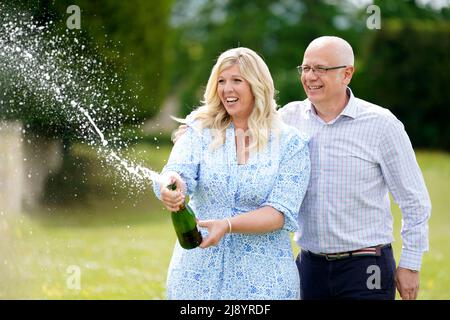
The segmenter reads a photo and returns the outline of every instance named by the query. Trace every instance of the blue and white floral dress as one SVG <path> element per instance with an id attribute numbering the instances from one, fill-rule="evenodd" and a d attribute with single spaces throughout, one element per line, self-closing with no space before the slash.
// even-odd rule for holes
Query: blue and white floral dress
<path id="1" fill-rule="evenodd" d="M 174 146 L 167 164 L 162 171 L 177 171 L 186 183 L 191 206 L 199 220 L 220 219 L 245 213 L 266 206 L 271 206 L 284 214 L 285 223 L 281 229 L 267 233 L 253 234 L 226 233 L 217 246 L 204 249 L 198 248 L 186 250 L 176 243 L 168 271 L 167 288 L 167 299 L 299 299 L 299 275 L 294 259 L 289 234 L 297 229 L 299 209 L 308 185 L 310 173 L 310 164 L 308 140 L 294 128 L 286 125 L 277 135 L 272 131 L 267 147 L 263 151 L 251 154 L 246 164 L 241 165 L 237 163 L 235 140 L 235 131 L 232 123 L 226 130 L 226 142 L 212 153 L 208 147 L 212 139 L 210 129 L 199 130 L 198 123 L 194 122 Z M 154 186 L 155 195 L 160 198 L 159 185 L 155 181 Z M 200 228 L 203 237 L 207 237 L 207 229 Z"/>

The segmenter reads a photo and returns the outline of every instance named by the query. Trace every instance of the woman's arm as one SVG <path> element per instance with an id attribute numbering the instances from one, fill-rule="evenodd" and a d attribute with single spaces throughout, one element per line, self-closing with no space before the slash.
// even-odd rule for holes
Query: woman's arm
<path id="1" fill-rule="evenodd" d="M 256 210 L 241 214 L 233 217 L 217 220 L 210 220 L 198 221 L 198 226 L 208 228 L 208 236 L 202 242 L 200 246 L 201 248 L 205 248 L 217 245 L 226 233 L 234 232 L 237 233 L 265 233 L 280 229 L 284 224 L 284 215 L 277 210 L 269 206 L 265 206 Z"/>
<path id="2" fill-rule="evenodd" d="M 184 200 L 184 195 L 192 193 L 195 189 L 197 185 L 198 174 L 202 145 L 202 135 L 194 131 L 190 126 L 186 132 L 173 147 L 169 158 L 167 164 L 163 169 L 159 179 L 153 179 L 153 190 L 155 194 L 164 204 L 167 209 L 171 211 L 177 211 L 178 207 Z M 167 186 L 175 181 L 177 189 L 173 191 L 168 189 Z"/>
<path id="3" fill-rule="evenodd" d="M 208 228 L 209 233 L 208 237 L 204 239 L 200 247 L 204 248 L 215 245 L 219 242 L 226 232 L 230 232 L 243 233 L 265 233 L 280 229 L 288 231 L 295 231 L 299 225 L 297 221 L 299 209 L 308 185 L 310 172 L 310 164 L 309 151 L 306 139 L 296 134 L 292 134 L 285 145 L 285 149 L 280 161 L 280 165 L 275 183 L 269 195 L 259 209 L 220 220 L 216 220 L 198 221 L 199 226 Z"/>

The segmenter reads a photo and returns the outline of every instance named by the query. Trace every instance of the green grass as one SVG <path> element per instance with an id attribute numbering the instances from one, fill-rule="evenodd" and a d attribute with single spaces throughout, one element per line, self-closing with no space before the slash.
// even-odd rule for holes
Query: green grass
<path id="1" fill-rule="evenodd" d="M 417 152 L 417 159 L 422 170 L 427 187 L 430 194 L 432 205 L 432 212 L 429 224 L 430 251 L 424 254 L 421 272 L 421 282 L 419 295 L 419 299 L 450 299 L 450 201 L 449 193 L 450 187 L 450 157 L 449 153 L 429 152 Z M 401 238 L 400 234 L 401 222 L 401 214 L 399 208 L 393 204 L 395 238 L 394 247 L 397 263 L 399 258 L 401 249 Z"/>
<path id="2" fill-rule="evenodd" d="M 164 299 L 166 274 L 176 236 L 173 231 L 170 217 L 161 204 L 155 197 L 149 185 L 147 190 L 139 192 L 136 187 L 130 186 L 131 192 L 124 188 L 111 189 L 110 185 L 114 176 L 98 166 L 87 180 L 99 193 L 91 196 L 80 205 L 72 204 L 68 207 L 48 206 L 41 210 L 21 215 L 0 215 L 0 299 Z M 143 150 L 147 151 L 145 164 L 156 170 L 161 169 L 171 147 L 162 147 L 156 152 L 155 146 L 141 146 L 129 151 L 128 158 L 139 158 Z M 76 266 L 80 271 L 80 290 L 67 285 L 71 278 L 70 266 Z M 95 154 L 85 147 L 77 146 L 72 151 L 78 156 L 95 158 Z"/>
<path id="3" fill-rule="evenodd" d="M 169 221 L 161 219 L 153 221 L 135 223 L 130 219 L 127 225 L 121 224 L 101 226 L 58 226 L 42 225 L 30 219 L 24 219 L 12 230 L 16 240 L 10 251 L 10 258 L 1 275 L 9 274 L 0 293 L 0 298 L 47 299 L 163 299 L 165 277 L 174 238 L 169 232 Z M 70 277 L 69 266 L 77 266 L 80 270 L 80 290 L 71 289 L 66 284 Z"/>
<path id="4" fill-rule="evenodd" d="M 175 236 L 168 213 L 162 209 L 162 205 L 154 196 L 149 185 L 145 192 L 139 192 L 131 187 L 130 191 L 125 188 L 110 189 L 112 180 L 120 178 L 105 174 L 109 170 L 95 167 L 88 184 L 96 185 L 97 195 L 90 195 L 85 203 L 66 206 L 47 206 L 38 211 L 20 215 L 0 215 L 0 299 L 164 299 L 167 270 L 175 240 Z M 436 152 L 417 152 L 418 160 L 423 172 L 432 199 L 433 209 L 430 225 L 430 252 L 425 254 L 421 274 L 421 287 L 419 299 L 450 299 L 450 218 L 448 214 L 450 182 L 450 155 Z M 140 159 L 150 167 L 160 171 L 170 150 L 170 146 L 163 146 L 158 150 L 153 145 L 137 145 L 127 156 Z M 395 221 L 396 241 L 394 245 L 395 254 L 398 262 L 401 245 L 400 229 L 401 217 L 397 207 L 393 206 Z M 80 290 L 72 288 L 66 283 L 71 279 L 70 266 L 77 266 L 80 271 Z M 95 159 L 95 155 L 85 147 L 76 146 L 74 153 Z M 147 155 L 142 156 L 144 149 Z"/>

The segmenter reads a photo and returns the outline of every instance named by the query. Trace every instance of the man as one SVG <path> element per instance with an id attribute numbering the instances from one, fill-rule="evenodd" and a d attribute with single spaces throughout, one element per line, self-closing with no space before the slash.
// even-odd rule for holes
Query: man
<path id="1" fill-rule="evenodd" d="M 311 42 L 305 52 L 302 65 L 298 67 L 302 85 L 309 99 L 290 103 L 280 110 L 285 122 L 310 135 L 311 177 L 307 192 L 300 210 L 300 231 L 296 239 L 302 249 L 297 259 L 301 282 L 301 294 L 303 299 L 395 299 L 395 286 L 403 299 L 416 299 L 419 286 L 419 273 L 423 251 L 428 251 L 428 221 L 431 210 L 429 196 L 409 139 L 401 122 L 388 110 L 354 97 L 348 86 L 354 71 L 354 58 L 352 48 L 345 40 L 335 37 L 320 37 Z M 388 190 L 399 205 L 403 214 L 402 238 L 403 247 L 397 270 L 390 245 L 393 240 L 392 220 Z"/>
<path id="2" fill-rule="evenodd" d="M 310 135 L 311 179 L 299 215 L 300 232 L 295 237 L 302 250 L 297 258 L 301 282 L 301 299 L 394 299 L 396 286 L 402 299 L 416 299 L 419 286 L 419 274 L 423 252 L 428 250 L 428 225 L 431 209 L 429 196 L 409 139 L 401 122 L 388 110 L 355 97 L 348 87 L 354 71 L 354 57 L 352 47 L 341 38 L 327 36 L 314 39 L 306 49 L 302 64 L 298 69 L 301 75 L 301 81 L 308 98 L 303 101 L 292 102 L 280 109 L 284 122 Z M 393 241 L 393 221 L 390 209 L 389 190 L 402 210 L 403 216 L 402 236 L 403 248 L 397 270 L 390 243 Z"/>

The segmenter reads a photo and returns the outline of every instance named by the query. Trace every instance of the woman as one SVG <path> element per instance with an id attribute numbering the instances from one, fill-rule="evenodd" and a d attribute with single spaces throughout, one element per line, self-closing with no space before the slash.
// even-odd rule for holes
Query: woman
<path id="1" fill-rule="evenodd" d="M 213 68 L 206 87 L 203 104 L 185 120 L 190 127 L 175 144 L 167 164 L 161 174 L 168 183 L 176 182 L 178 190 L 172 191 L 163 184 L 154 183 L 154 192 L 170 211 L 177 211 L 183 202 L 185 193 L 190 195 L 190 205 L 196 214 L 203 236 L 201 246 L 191 250 L 182 249 L 177 241 L 168 271 L 167 294 L 169 299 L 299 299 L 299 278 L 291 247 L 289 233 L 298 229 L 297 215 L 309 181 L 310 165 L 307 141 L 297 130 L 282 123 L 276 110 L 275 91 L 272 78 L 267 66 L 259 55 L 247 48 L 235 48 L 222 53 Z"/>

